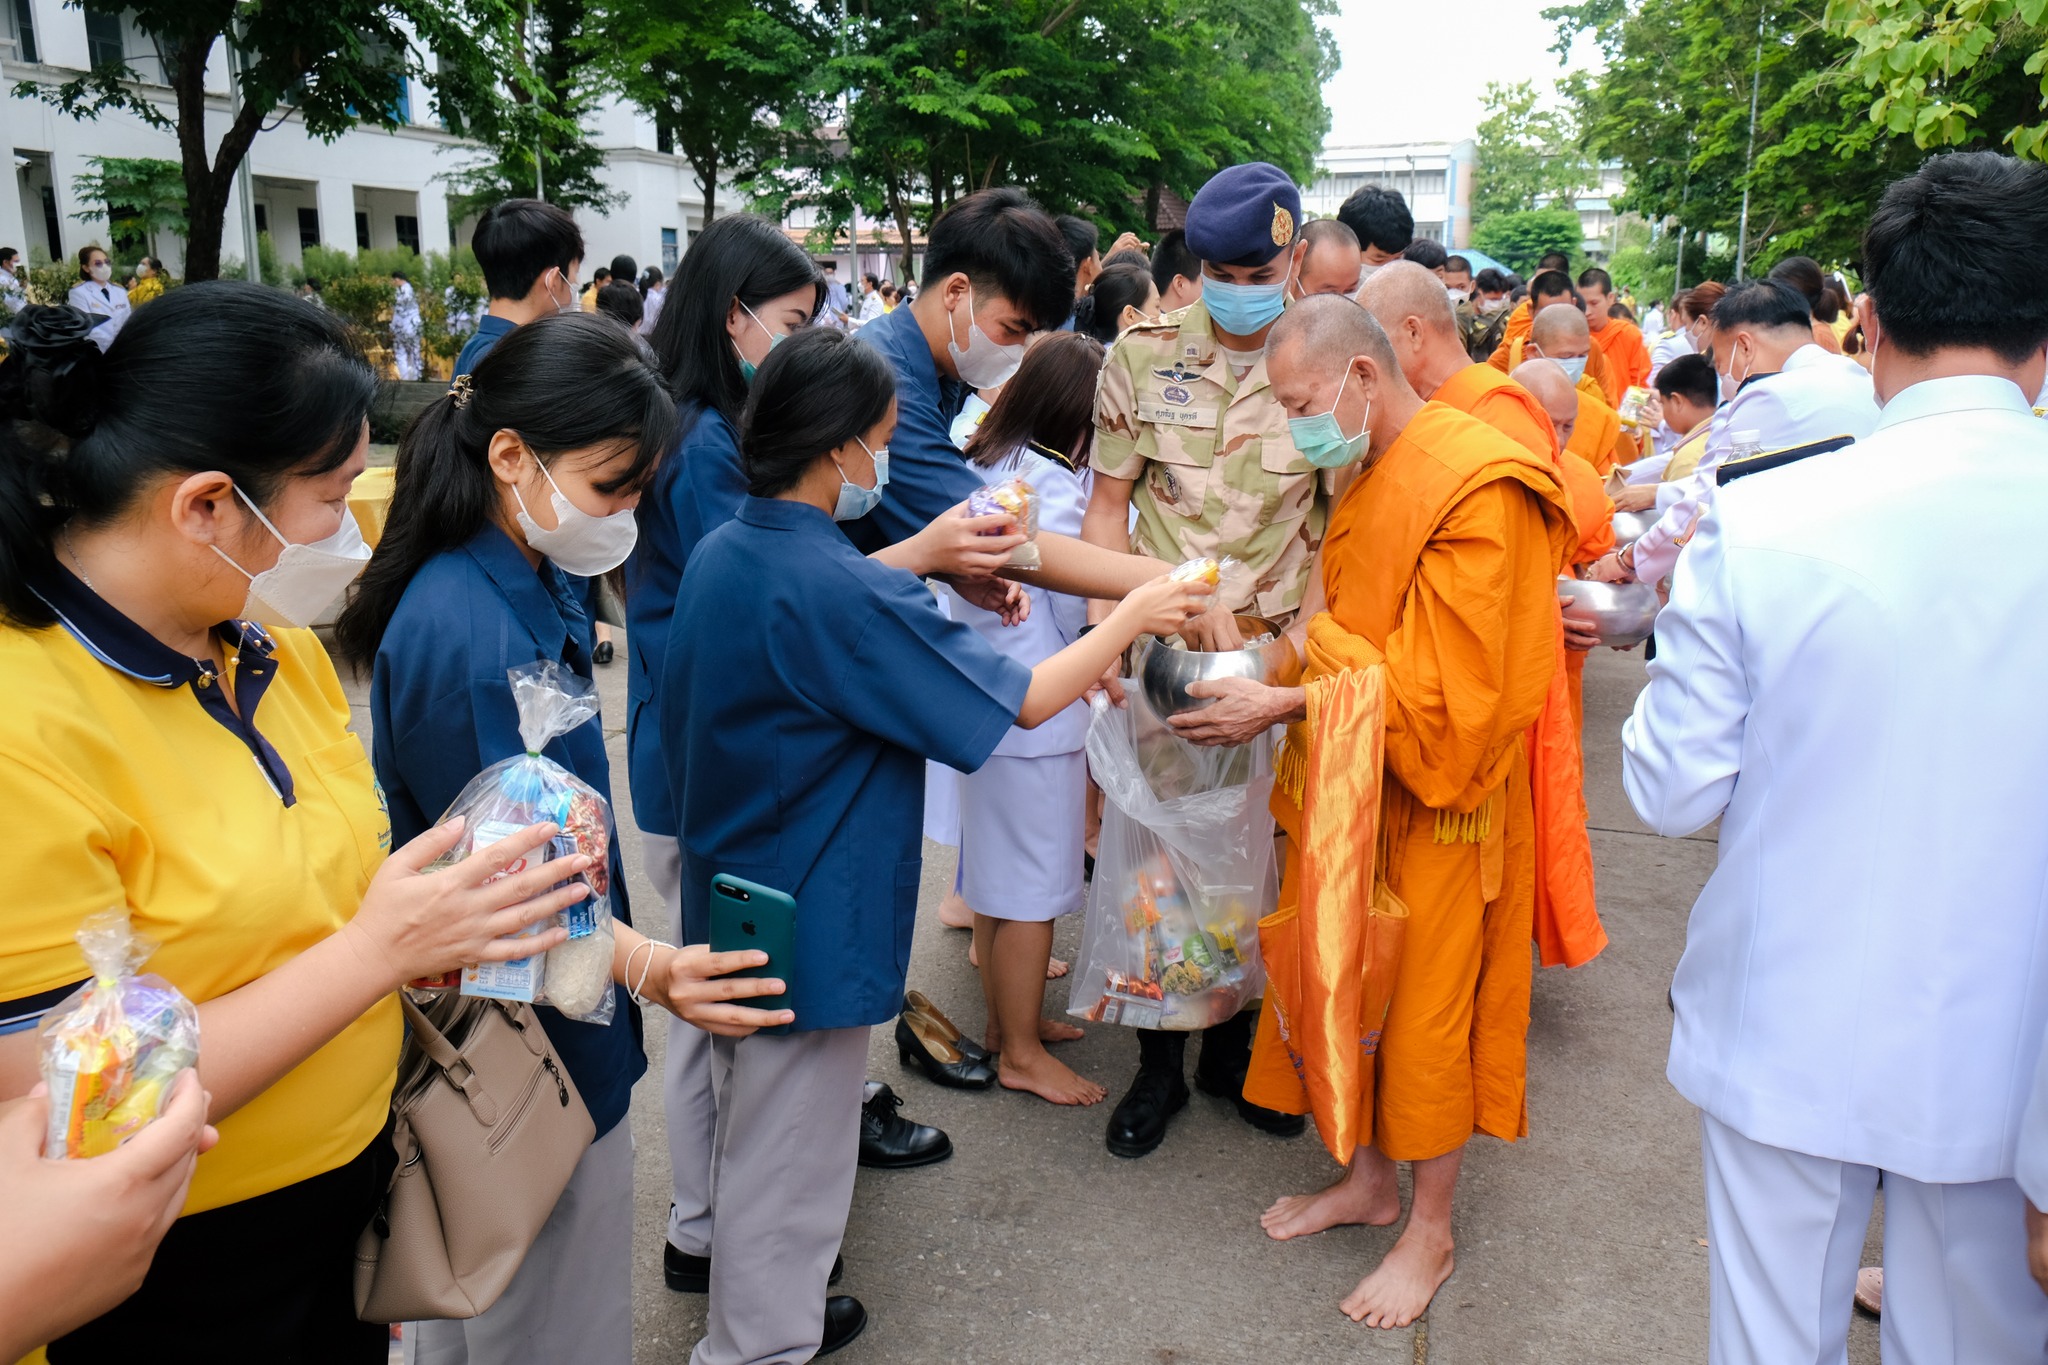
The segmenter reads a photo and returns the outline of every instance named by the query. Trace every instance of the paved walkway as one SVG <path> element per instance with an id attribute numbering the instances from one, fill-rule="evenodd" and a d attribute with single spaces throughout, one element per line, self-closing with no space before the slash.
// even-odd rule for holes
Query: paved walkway
<path id="1" fill-rule="evenodd" d="M 1716 857 L 1711 839 L 1663 840 L 1643 832 L 1620 793 L 1619 727 L 1643 678 L 1640 654 L 1598 654 L 1587 671 L 1588 788 L 1602 912 L 1613 943 L 1592 965 L 1537 975 L 1530 1033 L 1530 1138 L 1519 1144 L 1474 1140 L 1459 1195 L 1459 1269 L 1420 1324 L 1398 1333 L 1356 1327 L 1335 1306 L 1393 1241 L 1395 1229 L 1346 1228 L 1282 1246 L 1261 1235 L 1256 1217 L 1275 1196 L 1326 1184 L 1335 1168 L 1312 1134 L 1287 1143 L 1253 1132 L 1223 1103 L 1197 1094 L 1157 1153 L 1135 1162 L 1109 1156 L 1101 1139 L 1108 1108 L 1058 1109 L 1027 1095 L 946 1091 L 900 1069 L 887 1030 L 875 1031 L 869 1074 L 893 1083 L 912 1117 L 947 1128 L 958 1148 L 952 1161 L 914 1172 L 861 1172 L 844 1251 L 849 1270 L 840 1291 L 861 1296 L 873 1316 L 868 1332 L 836 1360 L 1005 1365 L 1287 1365 L 1342 1361 L 1440 1365 L 1619 1365 L 1705 1359 L 1706 1256 L 1695 1115 L 1662 1078 L 1671 1021 L 1665 995 L 1690 905 Z M 635 1365 L 680 1363 L 703 1328 L 703 1298 L 669 1293 L 658 1269 L 667 1193 L 656 1027 L 648 1030 L 657 1061 L 636 1096 L 632 1120 L 640 1152 Z M 934 907 L 952 875 L 951 851 L 930 846 L 911 978 L 966 1028 L 979 1027 L 978 985 L 965 960 L 967 936 L 938 926 Z M 1135 1044 L 1121 1030 L 1101 1025 L 1061 1055 L 1119 1095 L 1135 1065 Z M 602 672 L 620 811 L 625 812 L 624 659 Z M 1850 1359 L 1860 1365 L 1877 1361 L 1875 1325 L 1858 1319 Z M 624 833 L 636 905 L 648 905 L 630 829 Z M 1079 917 L 1059 925 L 1059 951 L 1073 954 Z"/>

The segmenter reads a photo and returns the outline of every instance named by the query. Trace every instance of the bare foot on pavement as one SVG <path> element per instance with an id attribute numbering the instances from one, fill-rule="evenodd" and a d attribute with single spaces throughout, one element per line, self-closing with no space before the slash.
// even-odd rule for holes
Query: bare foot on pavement
<path id="1" fill-rule="evenodd" d="M 1378 1180 L 1348 1173 L 1331 1186 L 1314 1194 L 1287 1196 L 1274 1203 L 1261 1217 L 1261 1226 L 1272 1240 L 1285 1240 L 1318 1233 L 1332 1227 L 1350 1224 L 1386 1226 L 1398 1221 L 1401 1213 L 1398 1188 L 1392 1179 Z"/>
<path id="2" fill-rule="evenodd" d="M 1061 1062 L 1041 1052 L 1021 1066 L 1014 1063 L 1008 1053 L 999 1058 L 998 1081 L 1005 1088 L 1033 1093 L 1055 1104 L 1066 1105 L 1093 1105 L 1103 1100 L 1107 1094 L 1104 1087 L 1077 1074 Z"/>
<path id="3" fill-rule="evenodd" d="M 1412 1223 L 1376 1270 L 1364 1278 L 1340 1306 L 1355 1321 L 1375 1328 L 1396 1329 L 1408 1326 L 1424 1313 L 1435 1294 L 1454 1271 L 1453 1246 L 1449 1239 L 1416 1233 Z"/>

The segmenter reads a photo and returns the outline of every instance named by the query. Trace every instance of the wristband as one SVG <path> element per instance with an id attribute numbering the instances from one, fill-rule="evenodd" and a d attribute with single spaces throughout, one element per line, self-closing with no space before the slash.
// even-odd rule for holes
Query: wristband
<path id="1" fill-rule="evenodd" d="M 642 967 L 638 981 L 628 987 L 630 998 L 638 1005 L 645 1006 L 648 1002 L 642 993 L 646 979 L 651 971 L 654 949 L 660 947 L 674 949 L 674 945 L 664 943 L 650 938 L 637 945 L 630 951 L 624 975 L 631 978 L 633 957 L 644 947 L 648 950 L 647 958 Z"/>

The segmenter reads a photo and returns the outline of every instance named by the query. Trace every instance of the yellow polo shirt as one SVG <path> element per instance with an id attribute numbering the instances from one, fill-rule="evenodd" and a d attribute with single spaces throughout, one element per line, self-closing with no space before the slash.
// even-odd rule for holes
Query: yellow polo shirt
<path id="1" fill-rule="evenodd" d="M 90 975 L 73 935 L 85 915 L 126 906 L 136 929 L 160 944 L 146 966 L 198 1003 L 232 992 L 331 935 L 351 918 L 389 845 L 389 826 L 363 745 L 345 728 L 350 712 L 332 663 L 311 631 L 224 625 L 231 670 L 224 680 L 207 679 L 193 660 L 165 646 L 60 569 L 36 589 L 60 614 L 60 625 L 33 631 L 0 624 L 0 677 L 7 679 L 7 704 L 0 708 L 0 806 L 9 822 L 9 854 L 0 868 L 0 1031 L 40 1027 L 40 1015 Z M 253 1101 L 219 1123 L 220 1144 L 200 1159 L 184 1212 L 191 1213 L 252 1198 L 339 1167 L 364 1150 L 385 1123 L 402 1032 L 396 996 L 385 999 Z M 221 687 L 234 686 L 242 718 L 224 704 Z"/>

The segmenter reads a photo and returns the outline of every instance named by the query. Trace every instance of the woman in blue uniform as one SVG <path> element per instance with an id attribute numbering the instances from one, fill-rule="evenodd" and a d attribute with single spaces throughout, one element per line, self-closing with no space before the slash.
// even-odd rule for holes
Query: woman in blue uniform
<path id="1" fill-rule="evenodd" d="M 735 516 L 748 492 L 736 434 L 740 412 L 756 368 L 776 345 L 811 322 L 824 298 L 825 283 L 813 260 L 775 225 L 758 216 L 737 214 L 720 217 L 692 240 L 651 340 L 678 406 L 681 442 L 656 470 L 638 507 L 639 539 L 626 571 L 629 644 L 628 741 L 630 786 L 648 880 L 664 902 L 660 923 L 680 941 L 681 861 L 669 775 L 653 713 L 677 592 L 690 556 L 700 539 Z M 664 1260 L 665 1282 L 679 1291 L 704 1292 L 708 1283 L 712 1114 L 708 1039 L 702 1030 L 670 1025 L 663 1084 L 673 1178 Z M 879 553 L 885 560 L 916 572 L 986 573 L 1001 565 L 1022 536 L 983 536 L 1002 525 L 1002 518 L 963 519 L 950 513 L 920 535 Z M 876 1136 L 865 1159 L 873 1165 L 918 1165 L 947 1154 L 945 1135 L 897 1116 L 892 1096 L 877 1099 Z"/>
<path id="2" fill-rule="evenodd" d="M 591 625 L 568 575 L 595 577 L 619 566 L 635 541 L 634 503 L 675 434 L 675 411 L 659 375 L 626 332 L 593 315 L 566 314 L 537 320 L 506 336 L 472 372 L 418 417 L 400 447 L 391 515 L 377 555 L 337 627 L 338 642 L 359 667 L 372 660 L 373 763 L 401 839 L 428 827 L 482 768 L 524 751 L 507 670 L 551 659 L 587 679 L 591 676 Z M 407 1333 L 408 1359 L 455 1365 L 566 1359 L 626 1365 L 631 1356 L 632 1145 L 625 1120 L 632 1086 L 645 1069 L 639 1014 L 626 997 L 626 986 L 707 1028 L 751 1029 L 786 1017 L 716 1002 L 763 993 L 754 980 L 706 981 L 709 974 L 733 969 L 704 953 L 653 942 L 623 922 L 615 927 L 615 1017 L 606 1025 L 572 1021 L 544 1005 L 538 1012 L 595 1120 L 595 1139 L 505 1295 L 476 1319 L 415 1324 Z M 595 718 L 549 743 L 544 752 L 603 794 L 612 790 L 602 728 Z M 613 912 L 627 920 L 625 881 L 615 840 L 610 855 Z"/>
<path id="3" fill-rule="evenodd" d="M 796 1021 L 790 1034 L 711 1042 L 718 1107 L 713 1176 L 715 1228 L 707 1330 L 692 1365 L 804 1359 L 850 1341 L 866 1322 L 857 1300 L 824 1296 L 850 1203 L 868 1030 L 901 1009 L 918 888 L 924 760 L 977 769 L 1014 724 L 1037 726 L 1080 697 L 1140 632 L 1171 633 L 1203 608 L 1207 587 L 1158 578 L 1133 592 L 1099 628 L 1031 670 L 999 655 L 966 626 L 948 621 L 917 577 L 860 555 L 835 524 L 864 515 L 880 496 L 895 411 L 893 375 L 882 356 L 836 332 L 815 329 L 781 344 L 763 363 L 740 424 L 749 495 L 734 520 L 704 538 L 684 578 L 656 705 L 683 833 L 685 933 L 700 939 L 708 929 L 710 877 L 723 872 L 788 892 L 799 905 L 794 960 L 784 972 Z"/>

